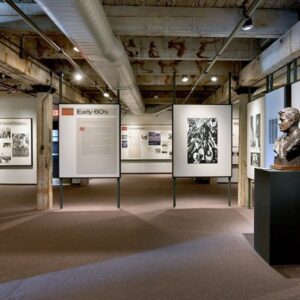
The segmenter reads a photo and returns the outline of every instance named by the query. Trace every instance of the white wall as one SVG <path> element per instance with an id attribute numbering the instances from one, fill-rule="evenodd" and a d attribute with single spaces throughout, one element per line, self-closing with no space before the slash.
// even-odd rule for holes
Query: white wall
<path id="1" fill-rule="evenodd" d="M 0 184 L 36 184 L 37 180 L 36 159 L 36 99 L 30 96 L 26 96 L 22 95 L 21 96 L 9 95 L 0 95 L 0 118 L 32 118 L 32 122 L 33 128 L 32 132 L 33 152 L 33 167 L 27 167 L 14 168 L 0 167 Z"/>
<path id="2" fill-rule="evenodd" d="M 159 161 L 155 162 L 143 161 L 133 161 L 127 160 L 121 162 L 121 172 L 124 173 L 172 173 L 172 161 Z M 122 115 L 121 122 L 122 125 L 172 125 L 172 111 L 166 111 L 157 115 L 153 114 L 148 114 L 140 116 L 136 116 L 129 113 Z"/>

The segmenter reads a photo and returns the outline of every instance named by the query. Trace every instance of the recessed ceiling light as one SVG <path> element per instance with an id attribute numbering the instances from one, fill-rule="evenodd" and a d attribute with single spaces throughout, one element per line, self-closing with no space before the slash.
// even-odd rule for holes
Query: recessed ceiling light
<path id="1" fill-rule="evenodd" d="M 78 48 L 75 46 L 74 46 L 73 50 L 76 52 L 80 52 Z"/>
<path id="2" fill-rule="evenodd" d="M 106 90 L 103 94 L 104 97 L 108 98 L 109 96 L 109 94 Z"/>
<path id="3" fill-rule="evenodd" d="M 211 81 L 216 82 L 218 80 L 217 76 L 212 76 L 211 79 Z"/>
<path id="4" fill-rule="evenodd" d="M 182 82 L 187 82 L 189 79 L 187 75 L 183 75 L 182 78 Z"/>
<path id="5" fill-rule="evenodd" d="M 83 78 L 82 74 L 78 73 L 76 73 L 74 77 L 77 81 L 79 81 Z"/>

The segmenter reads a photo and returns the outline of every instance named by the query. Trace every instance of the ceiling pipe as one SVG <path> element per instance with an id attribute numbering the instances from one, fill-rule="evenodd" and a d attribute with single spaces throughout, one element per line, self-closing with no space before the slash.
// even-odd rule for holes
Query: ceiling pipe
<path id="1" fill-rule="evenodd" d="M 188 95 L 185 99 L 183 103 L 187 103 L 186 102 L 192 94 L 201 81 L 209 72 L 215 63 L 226 49 L 231 42 L 235 35 L 242 27 L 245 21 L 250 18 L 258 7 L 264 0 L 254 0 L 248 9 L 243 15 L 243 16 L 238 24 L 229 36 L 225 41 L 224 45 L 222 47 L 217 53 L 213 59 L 209 64 L 204 71 L 200 76 L 196 82 Z"/>
<path id="2" fill-rule="evenodd" d="M 15 10 L 18 14 L 29 26 L 33 28 L 33 29 L 41 38 L 47 42 L 49 46 L 53 48 L 57 53 L 62 54 L 67 61 L 74 67 L 76 71 L 81 73 L 84 77 L 92 86 L 97 88 L 97 89 L 103 93 L 104 93 L 104 89 L 101 88 L 97 83 L 84 73 L 79 65 L 59 46 L 46 35 L 40 27 L 33 22 L 12 0 L 4 0 L 11 8 Z"/>
<path id="3" fill-rule="evenodd" d="M 52 20 L 56 25 L 80 51 L 82 55 L 92 67 L 102 78 L 110 89 L 116 94 L 120 91 L 120 99 L 129 109 L 135 115 L 143 114 L 146 109 L 136 82 L 136 79 L 131 67 L 127 54 L 120 40 L 115 37 L 100 1 L 96 0 L 36 0 L 36 2 Z"/>

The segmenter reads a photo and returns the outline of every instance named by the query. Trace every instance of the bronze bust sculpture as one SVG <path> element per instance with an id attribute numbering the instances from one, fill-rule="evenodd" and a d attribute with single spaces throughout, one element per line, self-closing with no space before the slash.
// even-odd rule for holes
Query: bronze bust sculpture
<path id="1" fill-rule="evenodd" d="M 274 160 L 274 165 L 272 165 L 272 168 L 279 169 L 289 169 L 293 170 L 300 169 L 300 130 L 298 126 L 299 125 L 300 115 L 299 110 L 295 108 L 288 107 L 283 109 L 279 112 L 279 128 L 284 134 L 276 140 L 274 146 L 274 150 L 277 154 Z"/>

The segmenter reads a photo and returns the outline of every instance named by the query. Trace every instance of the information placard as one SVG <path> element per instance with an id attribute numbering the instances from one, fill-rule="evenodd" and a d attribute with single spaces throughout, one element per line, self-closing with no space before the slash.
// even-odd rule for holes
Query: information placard
<path id="1" fill-rule="evenodd" d="M 116 178 L 120 177 L 120 106 L 117 104 L 109 104 L 95 105 L 85 104 L 81 105 L 67 104 L 61 104 L 59 107 L 59 172 L 60 178 Z"/>
<path id="2" fill-rule="evenodd" d="M 122 160 L 168 160 L 172 159 L 172 130 L 171 126 L 165 125 L 121 125 L 121 154 Z"/>
<path id="3" fill-rule="evenodd" d="M 173 151 L 173 177 L 228 177 L 232 176 L 232 109 L 231 105 L 173 105 L 173 132 L 174 136 L 173 143 L 174 144 Z"/>

